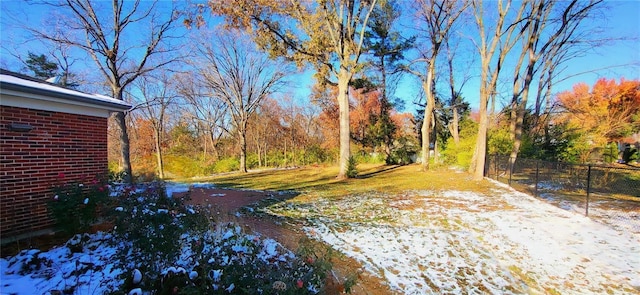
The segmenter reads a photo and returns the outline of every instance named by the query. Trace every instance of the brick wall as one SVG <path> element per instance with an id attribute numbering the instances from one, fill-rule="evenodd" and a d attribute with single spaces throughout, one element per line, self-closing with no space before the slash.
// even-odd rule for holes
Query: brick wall
<path id="1" fill-rule="evenodd" d="M 96 117 L 3 106 L 0 106 L 0 236 L 4 238 L 48 228 L 54 224 L 47 214 L 46 201 L 52 198 L 52 184 L 61 180 L 60 176 L 64 174 L 64 181 L 86 181 L 107 173 L 107 118 Z M 13 131 L 8 128 L 9 123 L 29 124 L 35 128 L 28 132 Z"/>

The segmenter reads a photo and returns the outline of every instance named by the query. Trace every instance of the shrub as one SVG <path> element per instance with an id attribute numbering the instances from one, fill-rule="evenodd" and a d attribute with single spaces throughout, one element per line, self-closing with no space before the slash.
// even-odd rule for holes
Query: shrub
<path id="1" fill-rule="evenodd" d="M 353 156 L 354 160 L 358 163 L 362 163 L 377 164 L 384 163 L 385 159 L 385 155 L 381 153 L 371 153 L 364 150 L 360 150 L 360 151 L 355 152 Z"/>
<path id="2" fill-rule="evenodd" d="M 418 146 L 416 142 L 410 137 L 404 136 L 397 139 L 392 147 L 391 154 L 386 160 L 386 164 L 394 164 L 405 165 L 409 164 L 413 162 L 412 156 L 416 155 L 418 151 Z"/>
<path id="3" fill-rule="evenodd" d="M 238 159 L 234 157 L 231 157 L 227 158 L 221 159 L 215 162 L 213 168 L 214 172 L 219 173 L 236 171 L 239 170 L 240 164 Z"/>
<path id="4" fill-rule="evenodd" d="M 89 230 L 92 225 L 101 217 L 101 212 L 104 212 L 109 200 L 109 191 L 108 186 L 105 181 L 95 179 L 87 184 L 73 181 L 69 182 L 64 182 L 64 175 L 60 174 L 58 182 L 53 185 L 53 198 L 47 202 L 47 207 L 49 212 L 55 221 L 58 228 L 66 233 L 71 234 L 83 233 Z"/>
<path id="5" fill-rule="evenodd" d="M 316 164 L 320 164 L 328 161 L 333 157 L 329 154 L 332 152 L 326 150 L 319 146 L 320 145 L 315 144 L 308 147 L 303 151 L 304 164 L 309 164 L 311 163 Z"/>
<path id="6" fill-rule="evenodd" d="M 446 164 L 455 165 L 465 168 L 469 167 L 473 153 L 475 145 L 475 136 L 470 138 L 461 138 L 457 145 L 451 137 L 447 141 L 446 149 L 444 149 L 442 153 L 444 160 Z"/>
<path id="7" fill-rule="evenodd" d="M 165 167 L 165 174 L 170 175 L 174 177 L 180 177 L 187 178 L 197 176 L 201 176 L 206 175 L 211 173 L 213 169 L 207 166 L 206 161 L 200 157 L 190 157 L 182 155 L 166 155 L 164 163 Z"/>
<path id="8" fill-rule="evenodd" d="M 470 166 L 471 158 L 472 158 L 476 142 L 478 124 L 468 119 L 460 121 L 460 141 L 456 144 L 453 140 L 453 138 L 449 138 L 446 143 L 445 148 L 442 152 L 443 157 L 446 164 L 459 166 L 466 169 Z"/>
<path id="9" fill-rule="evenodd" d="M 191 208 L 185 207 L 181 199 L 167 197 L 164 186 L 160 181 L 146 185 L 142 188 L 130 187 L 124 189 L 118 199 L 118 206 L 112 212 L 113 219 L 115 225 L 114 230 L 119 242 L 128 245 L 117 254 L 122 268 L 136 267 L 150 274 L 159 273 L 164 267 L 177 261 L 181 246 L 181 235 L 190 230 L 201 230 L 209 223 L 199 215 Z M 192 227 L 192 229 L 185 229 L 185 225 Z M 203 222 L 205 226 L 198 225 Z"/>
<path id="10" fill-rule="evenodd" d="M 349 178 L 353 178 L 357 177 L 358 173 L 357 167 L 357 163 L 354 157 L 352 156 L 350 156 L 348 160 L 346 175 Z"/>
<path id="11" fill-rule="evenodd" d="M 496 130 L 490 130 L 488 136 L 488 153 L 491 155 L 497 154 L 502 155 L 506 155 L 510 154 L 513 148 L 513 140 L 510 139 L 510 133 L 507 127 L 503 127 Z"/>
<path id="12" fill-rule="evenodd" d="M 327 267 L 321 267 L 313 261 L 295 255 L 272 240 L 243 233 L 239 226 L 232 223 L 216 223 L 209 207 L 185 205 L 183 199 L 167 198 L 161 184 L 158 183 L 143 187 L 132 187 L 121 189 L 120 204 L 114 211 L 116 218 L 116 228 L 115 233 L 121 246 L 116 255 L 119 262 L 119 268 L 126 270 L 120 277 L 124 283 L 116 294 L 127 294 L 130 290 L 138 288 L 156 294 L 313 294 L 321 291 L 327 272 Z M 324 263 L 324 259 L 315 259 Z"/>
<path id="13" fill-rule="evenodd" d="M 246 163 L 247 169 L 255 169 L 260 167 L 260 165 L 259 158 L 257 153 L 248 153 L 246 159 Z M 262 165 L 265 165 L 265 159 L 262 159 Z"/>

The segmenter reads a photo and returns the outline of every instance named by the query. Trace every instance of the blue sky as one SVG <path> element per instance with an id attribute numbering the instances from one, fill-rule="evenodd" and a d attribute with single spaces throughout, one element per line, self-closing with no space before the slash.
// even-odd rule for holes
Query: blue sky
<path id="1" fill-rule="evenodd" d="M 555 92 L 569 90 L 576 83 L 583 82 L 591 85 L 599 78 L 613 78 L 640 79 L 640 1 L 606 1 L 607 9 L 605 18 L 592 20 L 598 25 L 609 28 L 606 32 L 606 36 L 613 39 L 626 38 L 627 40 L 610 42 L 599 48 L 595 48 L 583 57 L 577 58 L 566 64 L 567 68 L 563 76 L 573 76 L 555 85 Z M 29 5 L 22 1 L 14 1 L 0 0 L 0 38 L 3 48 L 0 49 L 1 67 L 15 70 L 20 68 L 19 62 L 8 53 L 30 51 L 44 53 L 44 48 L 37 42 L 28 42 L 28 37 L 14 24 L 13 17 L 33 25 L 43 24 L 46 19 L 51 17 L 50 11 L 41 6 Z M 396 95 L 405 102 L 405 111 L 411 111 L 416 107 L 412 104 L 418 98 L 420 85 L 414 79 L 407 77 L 400 82 Z M 308 101 L 307 97 L 312 83 L 312 70 L 296 75 L 290 89 L 285 91 L 295 96 L 297 101 L 304 103 Z M 472 64 L 469 69 L 473 77 L 463 90 L 463 95 L 471 104 L 472 108 L 477 108 L 478 101 L 477 96 L 478 91 L 477 76 L 479 68 L 476 64 Z M 94 66 L 88 62 L 89 67 Z"/>

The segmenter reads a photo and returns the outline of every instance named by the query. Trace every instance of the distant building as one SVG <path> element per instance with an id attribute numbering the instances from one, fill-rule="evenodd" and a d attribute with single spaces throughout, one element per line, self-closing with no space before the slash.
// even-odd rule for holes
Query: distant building
<path id="1" fill-rule="evenodd" d="M 123 111 L 132 108 L 128 103 L 105 96 L 85 93 L 69 89 L 45 81 L 0 69 L 0 237 L 3 243 L 28 236 L 46 233 L 54 225 L 47 212 L 46 203 L 52 197 L 52 186 L 64 174 L 64 181 L 83 181 L 107 173 L 107 120 L 112 112 Z"/>
<path id="2" fill-rule="evenodd" d="M 640 155 L 638 154 L 640 151 L 640 132 L 624 138 L 618 142 L 618 152 L 619 150 L 618 162 L 624 163 L 628 163 L 634 161 L 638 161 Z"/>

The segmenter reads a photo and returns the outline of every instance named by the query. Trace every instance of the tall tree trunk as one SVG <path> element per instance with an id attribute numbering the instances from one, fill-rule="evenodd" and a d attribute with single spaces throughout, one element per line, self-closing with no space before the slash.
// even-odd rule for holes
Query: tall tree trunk
<path id="1" fill-rule="evenodd" d="M 488 102 L 489 96 L 485 88 L 481 86 L 481 92 L 485 92 L 481 95 L 480 100 L 480 108 L 479 113 L 480 117 L 477 138 L 476 143 L 476 147 L 470 168 L 473 174 L 473 180 L 482 180 L 484 176 L 484 168 L 486 159 L 487 139 L 488 128 L 489 124 L 488 119 Z"/>
<path id="2" fill-rule="evenodd" d="M 429 170 L 430 151 L 431 133 L 431 129 L 433 112 L 435 107 L 435 95 L 433 92 L 433 77 L 435 70 L 435 61 L 431 60 L 428 68 L 428 72 L 424 81 L 423 79 L 422 85 L 426 95 L 426 103 L 424 115 L 423 124 L 421 129 L 422 137 L 422 164 L 421 168 L 423 172 Z"/>
<path id="3" fill-rule="evenodd" d="M 215 135 L 213 131 L 210 131 L 209 134 L 211 142 L 213 156 L 215 161 L 219 159 L 219 153 L 217 148 L 216 145 Z"/>
<path id="4" fill-rule="evenodd" d="M 339 115 L 339 123 L 340 129 L 339 140 L 340 146 L 339 165 L 340 169 L 337 178 L 342 179 L 348 178 L 347 176 L 348 164 L 350 156 L 350 125 L 349 108 L 348 85 L 352 75 L 344 68 L 341 67 L 338 78 L 338 93 Z"/>
<path id="5" fill-rule="evenodd" d="M 460 142 L 459 132 L 459 124 L 458 105 L 459 101 L 458 94 L 455 89 L 455 82 L 453 62 L 453 56 L 450 52 L 450 49 L 447 42 L 447 51 L 448 53 L 447 57 L 449 77 L 450 94 L 451 96 L 450 105 L 452 113 L 452 121 L 449 126 L 449 130 L 456 145 Z"/>
<path id="6" fill-rule="evenodd" d="M 158 128 L 156 128 L 155 133 L 155 145 L 157 162 L 158 170 L 158 176 L 160 179 L 164 179 L 164 170 L 162 153 L 160 135 L 161 137 L 161 130 L 158 130 Z"/>
<path id="7" fill-rule="evenodd" d="M 287 165 L 287 142 L 285 138 L 284 143 L 284 153 L 283 157 L 284 155 L 283 162 L 283 167 L 286 167 Z"/>
<path id="8" fill-rule="evenodd" d="M 520 75 L 520 71 L 527 51 L 525 46 L 520 54 L 517 62 L 514 67 L 514 73 L 512 95 L 512 99 L 510 105 L 509 131 L 510 140 L 515 141 L 516 126 L 517 122 L 520 97 L 522 93 L 520 83 L 521 82 Z M 528 42 L 524 44 L 527 46 Z"/>
<path id="9" fill-rule="evenodd" d="M 203 161 L 205 162 L 207 161 L 208 147 L 208 141 L 209 141 L 208 137 L 208 133 L 206 132 L 205 132 L 202 137 L 203 137 L 203 156 Z"/>
<path id="10" fill-rule="evenodd" d="M 475 148 L 469 169 L 473 176 L 473 180 L 482 180 L 484 177 L 484 168 L 486 160 L 487 144 L 487 138 L 489 123 L 489 116 L 488 112 L 489 100 L 493 98 L 492 92 L 495 87 L 500 66 L 498 62 L 498 68 L 492 73 L 491 82 L 489 82 L 489 59 L 483 59 L 482 64 L 480 94 L 479 117 L 479 124 Z"/>
<path id="11" fill-rule="evenodd" d="M 262 154 L 262 150 L 260 145 L 258 143 L 257 146 L 257 150 L 256 150 L 258 158 L 258 166 L 262 168 L 263 167 Z"/>
<path id="12" fill-rule="evenodd" d="M 239 171 L 243 173 L 247 173 L 246 160 L 246 152 L 247 148 L 246 137 L 246 128 L 242 128 L 239 132 L 240 162 L 240 166 Z"/>
<path id="13" fill-rule="evenodd" d="M 513 171 L 518 154 L 521 146 L 523 129 L 524 117 L 526 111 L 526 107 L 527 97 L 529 90 L 527 86 L 522 93 L 522 98 L 521 102 L 517 106 L 517 116 L 515 120 L 514 132 L 513 137 L 513 148 L 510 155 L 509 160 L 509 166 L 512 173 Z"/>
<path id="14" fill-rule="evenodd" d="M 437 122 L 435 115 L 435 113 L 433 117 L 432 115 L 432 128 L 434 136 L 434 162 L 436 165 L 436 167 L 439 160 L 438 151 L 437 130 L 436 132 L 437 128 L 436 126 Z"/>
<path id="15" fill-rule="evenodd" d="M 533 47 L 529 47 L 529 60 L 521 94 L 522 96 L 520 102 L 516 107 L 517 113 L 516 119 L 512 120 L 516 123 L 514 124 L 513 137 L 514 143 L 512 151 L 510 155 L 509 162 L 511 171 L 513 172 L 513 168 L 522 143 L 522 137 L 524 121 L 524 117 L 526 112 L 526 105 L 528 101 L 528 97 L 530 88 L 534 73 L 537 59 L 533 52 Z"/>
<path id="16" fill-rule="evenodd" d="M 454 140 L 454 142 L 457 146 L 460 140 L 459 131 L 459 120 L 458 109 L 456 105 L 452 106 L 453 116 L 452 121 L 450 127 L 450 131 Z"/>
<path id="17" fill-rule="evenodd" d="M 116 123 L 120 130 L 120 145 L 121 147 L 120 154 L 122 161 L 122 169 L 125 174 L 123 179 L 125 183 L 132 183 L 133 179 L 131 164 L 130 153 L 130 143 L 127 128 L 125 114 L 124 112 L 118 112 L 115 117 Z"/>

